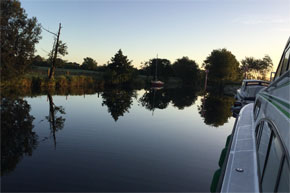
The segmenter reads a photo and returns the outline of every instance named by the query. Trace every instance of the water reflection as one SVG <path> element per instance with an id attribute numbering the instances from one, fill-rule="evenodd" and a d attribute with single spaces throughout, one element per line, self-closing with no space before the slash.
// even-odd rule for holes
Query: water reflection
<path id="1" fill-rule="evenodd" d="M 129 112 L 129 110 L 133 102 L 132 97 L 136 97 L 136 91 L 131 90 L 117 89 L 113 89 L 109 90 L 105 90 L 102 95 L 103 99 L 103 101 L 102 106 L 106 105 L 108 107 L 108 111 L 111 115 L 116 122 L 119 118 L 119 117 L 124 115 L 124 113 Z"/>
<path id="2" fill-rule="evenodd" d="M 34 117 L 30 115 L 30 110 L 31 108 L 27 101 L 22 99 L 12 99 L 2 98 L 1 101 L 1 176 L 13 171 L 18 163 L 24 155 L 32 156 L 32 151 L 36 148 L 37 144 L 37 137 L 36 133 L 32 131 L 33 127 L 34 127 L 33 123 Z"/>
<path id="3" fill-rule="evenodd" d="M 170 101 L 170 99 L 167 94 L 165 89 L 159 89 L 161 90 L 155 89 L 149 89 L 151 90 L 146 90 L 146 91 L 143 95 L 139 100 L 142 106 L 151 111 L 153 111 L 156 109 L 154 108 L 161 109 L 165 109 L 168 105 Z"/>
<path id="4" fill-rule="evenodd" d="M 171 101 L 174 107 L 176 107 L 181 110 L 185 108 L 185 107 L 189 107 L 193 105 L 197 99 L 198 94 L 199 90 L 195 88 L 178 88 L 174 89 L 154 89 L 146 90 L 142 97 L 140 97 L 139 101 L 142 106 L 151 111 L 154 111 L 155 108 L 160 109 L 166 109 Z"/>
<path id="5" fill-rule="evenodd" d="M 56 147 L 56 132 L 60 130 L 64 127 L 65 118 L 64 118 L 61 116 L 65 114 L 65 109 L 61 106 L 57 106 L 54 104 L 52 96 L 49 94 L 47 94 L 47 96 L 49 103 L 49 116 L 46 116 L 47 121 L 48 120 L 50 127 L 51 132 L 53 137 L 54 143 L 55 149 Z"/>
<path id="6" fill-rule="evenodd" d="M 230 109 L 234 102 L 234 98 L 232 97 L 227 96 L 219 94 L 220 93 L 209 92 L 203 96 L 202 103 L 202 104 L 198 106 L 199 112 L 199 113 L 204 119 L 204 123 L 215 127 L 221 126 L 226 123 L 231 116 L 232 114 Z"/>
<path id="7" fill-rule="evenodd" d="M 218 126 L 225 123 L 231 115 L 230 110 L 231 97 L 210 93 L 205 95 L 202 105 L 199 105 L 199 115 L 195 104 L 200 95 L 200 90 L 193 88 L 186 88 L 138 91 L 141 95 L 137 97 L 137 91 L 115 88 L 100 92 L 101 98 L 96 99 L 98 94 L 95 90 L 93 95 L 65 97 L 69 95 L 65 91 L 63 96 L 52 96 L 57 93 L 42 93 L 42 97 L 26 98 L 29 103 L 22 99 L 13 100 L 1 99 L 1 114 L 2 118 L 1 127 L 2 137 L 1 166 L 1 175 L 6 174 L 10 171 L 15 170 L 4 177 L 4 190 L 15 191 L 86 191 L 138 191 L 142 190 L 153 191 L 192 191 L 199 192 L 208 190 L 212 174 L 227 133 L 227 126 L 217 130 L 203 124 L 202 116 L 206 124 Z M 152 117 L 147 110 L 162 109 L 162 113 Z M 54 142 L 54 147 L 58 146 L 56 151 L 52 150 L 52 144 L 43 142 L 43 137 Z M 33 157 L 24 160 L 14 169 L 25 155 L 33 155 Z M 127 116 L 126 122 L 117 122 L 121 116 Z M 53 186 L 47 185 L 47 180 L 51 180 Z M 122 128 L 117 130 L 109 129 L 113 127 Z M 83 95 L 82 91 L 73 94 Z M 60 138 L 59 130 L 63 130 Z M 76 160 L 70 163 L 66 160 Z M 107 119 L 109 113 L 112 117 Z M 97 113 L 99 119 L 95 119 Z M 38 122 L 44 118 L 44 122 Z M 54 161 L 50 162 L 53 156 Z M 197 176 L 196 173 L 203 173 Z M 32 151 L 37 147 L 37 151 Z M 97 104 L 99 108 L 95 108 Z"/>
<path id="8" fill-rule="evenodd" d="M 185 107 L 189 107 L 193 105 L 197 99 L 197 98 L 199 91 L 197 88 L 179 88 L 175 89 L 170 89 L 168 90 L 168 94 L 174 106 L 181 110 L 185 108 Z"/>

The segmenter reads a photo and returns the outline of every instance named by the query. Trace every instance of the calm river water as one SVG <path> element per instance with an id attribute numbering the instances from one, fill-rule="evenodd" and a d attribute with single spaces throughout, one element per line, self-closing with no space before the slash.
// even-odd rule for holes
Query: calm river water
<path id="1" fill-rule="evenodd" d="M 56 192 L 99 192 L 103 191 L 120 192 L 209 192 L 214 172 L 219 168 L 218 163 L 221 152 L 225 145 L 227 136 L 231 133 L 235 121 L 231 116 L 230 108 L 234 98 L 210 93 L 203 95 L 194 89 L 130 90 L 112 89 L 93 94 L 73 95 L 42 95 L 34 97 L 2 97 L 1 102 L 1 185 L 2 191 L 21 192 L 25 191 Z"/>

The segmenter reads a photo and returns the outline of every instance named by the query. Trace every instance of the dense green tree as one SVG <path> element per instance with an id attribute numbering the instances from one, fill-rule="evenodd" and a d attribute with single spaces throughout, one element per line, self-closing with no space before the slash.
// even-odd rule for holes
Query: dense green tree
<path id="1" fill-rule="evenodd" d="M 266 56 L 262 59 L 256 59 L 252 57 L 247 57 L 241 61 L 241 67 L 240 67 L 243 72 L 247 74 L 247 78 L 254 78 L 265 79 L 267 74 L 272 69 L 273 65 L 273 63 L 271 59 L 268 55 L 264 55 Z"/>
<path id="2" fill-rule="evenodd" d="M 209 56 L 208 56 L 204 62 L 203 67 L 207 70 L 209 70 L 209 75 L 208 73 L 209 80 L 216 82 L 222 83 L 225 81 L 232 81 L 237 80 L 239 73 L 239 62 L 237 61 L 235 56 L 229 51 L 225 49 L 219 49 L 217 50 L 213 50 Z"/>
<path id="3" fill-rule="evenodd" d="M 182 79 L 184 83 L 185 83 L 194 84 L 192 83 L 198 84 L 199 82 L 199 68 L 195 61 L 193 60 L 191 60 L 187 57 L 183 57 L 181 58 L 176 60 L 173 65 L 173 69 L 175 76 L 176 76 Z"/>
<path id="4" fill-rule="evenodd" d="M 37 139 L 38 137 L 34 131 L 33 133 L 33 123 L 34 117 L 30 115 L 30 111 L 31 107 L 25 100 L 21 99 L 14 99 L 2 98 L 1 101 L 1 176 L 6 174 L 14 170 L 19 162 L 23 156 L 27 155 L 31 156 L 33 151 L 37 145 Z"/>
<path id="5" fill-rule="evenodd" d="M 93 59 L 89 57 L 85 57 L 87 58 L 84 58 L 84 60 L 82 64 L 82 68 L 88 70 L 96 70 L 97 68 L 97 62 Z"/>
<path id="6" fill-rule="evenodd" d="M 134 69 L 132 65 L 131 64 L 132 60 L 131 62 L 122 52 L 121 49 L 111 58 L 111 62 L 108 64 L 106 73 L 105 74 L 105 79 L 112 84 L 120 84 L 130 82 L 128 81 L 132 80 L 134 73 Z"/>
<path id="7" fill-rule="evenodd" d="M 23 73 L 27 70 L 29 66 L 30 60 L 33 56 L 35 51 L 35 44 L 38 43 L 41 37 L 40 35 L 41 31 L 40 25 L 35 17 L 29 18 L 27 16 L 24 9 L 21 7 L 21 3 L 17 0 L 2 0 L 1 3 L 1 78 L 10 78 L 15 75 Z"/>

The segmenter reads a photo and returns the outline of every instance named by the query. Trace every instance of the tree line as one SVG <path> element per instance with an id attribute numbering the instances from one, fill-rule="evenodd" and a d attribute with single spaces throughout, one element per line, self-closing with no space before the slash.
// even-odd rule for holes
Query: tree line
<path id="1" fill-rule="evenodd" d="M 204 61 L 200 68 L 196 62 L 186 56 L 178 59 L 173 63 L 169 60 L 165 58 L 153 58 L 143 64 L 140 69 L 134 67 L 128 57 L 124 55 L 120 48 L 107 64 L 98 66 L 98 64 L 93 58 L 89 57 L 84 58 L 82 64 L 74 62 L 67 62 L 60 57 L 68 54 L 68 46 L 60 40 L 57 46 L 53 43 L 53 48 L 46 59 L 38 55 L 34 56 L 35 50 L 35 46 L 41 38 L 42 27 L 35 17 L 29 18 L 18 0 L 10 0 L 8 1 L 1 1 L 1 11 L 2 9 L 1 20 L 1 79 L 8 79 L 23 75 L 30 70 L 32 66 L 44 66 L 51 67 L 54 53 L 58 53 L 55 63 L 57 68 L 76 69 L 80 69 L 103 72 L 103 78 L 110 84 L 122 84 L 130 82 L 138 75 L 142 75 L 150 77 L 157 75 L 160 80 L 166 81 L 171 77 L 176 77 L 182 80 L 184 84 L 196 85 L 201 83 L 207 73 L 209 81 L 215 83 L 222 83 L 230 81 L 240 81 L 244 78 L 254 78 L 265 79 L 268 73 L 272 68 L 273 64 L 271 58 L 267 55 L 262 59 L 256 59 L 252 57 L 247 57 L 240 62 L 236 59 L 235 55 L 225 48 L 213 50 Z"/>

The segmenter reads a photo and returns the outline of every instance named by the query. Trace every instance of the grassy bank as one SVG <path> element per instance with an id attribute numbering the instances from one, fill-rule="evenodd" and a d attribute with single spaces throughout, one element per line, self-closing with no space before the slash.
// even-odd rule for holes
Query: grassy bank
<path id="1" fill-rule="evenodd" d="M 8 90 L 12 89 L 12 90 L 16 89 L 19 90 L 23 89 L 25 90 L 29 89 L 34 90 L 55 90 L 59 89 L 76 88 L 103 88 L 104 86 L 104 81 L 99 79 L 92 76 L 88 76 L 80 75 L 79 76 L 75 75 L 71 76 L 71 75 L 64 76 L 66 75 L 57 76 L 53 79 L 49 80 L 47 77 L 43 76 L 34 76 L 30 74 L 26 74 L 26 75 L 16 78 L 4 81 L 1 81 L 1 90 Z"/>

